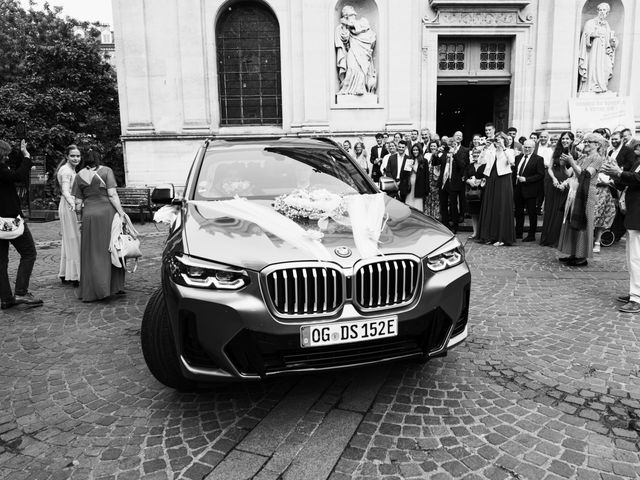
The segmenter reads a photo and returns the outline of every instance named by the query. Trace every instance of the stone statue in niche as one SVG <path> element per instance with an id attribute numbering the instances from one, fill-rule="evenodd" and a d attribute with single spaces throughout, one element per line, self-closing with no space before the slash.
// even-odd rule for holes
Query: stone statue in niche
<path id="1" fill-rule="evenodd" d="M 377 76 L 373 60 L 373 54 L 376 42 L 376 34 L 370 27 L 368 20 L 363 17 L 356 20 L 356 12 L 353 6 L 343 6 L 341 19 L 335 33 L 336 63 L 339 82 L 339 88 L 338 95 L 363 95 L 369 93 L 375 93 L 377 85 Z"/>
<path id="2" fill-rule="evenodd" d="M 606 19 L 610 11 L 610 6 L 606 3 L 600 3 L 597 7 L 597 17 L 586 21 L 580 41 L 580 46 L 578 62 L 580 80 L 578 92 L 587 92 L 602 93 L 608 91 L 608 83 L 612 75 L 615 58 L 615 51 L 618 45 L 618 40 Z"/>

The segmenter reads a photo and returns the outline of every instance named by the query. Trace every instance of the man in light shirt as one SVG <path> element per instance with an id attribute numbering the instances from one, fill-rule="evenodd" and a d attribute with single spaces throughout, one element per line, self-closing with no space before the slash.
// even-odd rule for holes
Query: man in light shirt
<path id="1" fill-rule="evenodd" d="M 545 170 L 546 169 L 550 168 L 552 163 L 553 149 L 549 142 L 549 132 L 545 130 L 539 131 L 539 138 L 536 151 L 535 153 L 543 158 Z M 543 186 L 544 182 L 541 182 L 539 188 L 536 205 L 537 205 L 538 215 L 542 215 L 542 206 L 544 202 L 544 188 Z"/>

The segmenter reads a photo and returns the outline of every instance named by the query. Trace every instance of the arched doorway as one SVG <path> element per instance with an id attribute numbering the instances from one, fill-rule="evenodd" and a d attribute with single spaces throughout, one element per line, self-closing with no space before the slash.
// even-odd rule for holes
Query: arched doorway
<path id="1" fill-rule="evenodd" d="M 216 26 L 217 68 L 221 126 L 256 125 L 282 125 L 281 69 L 279 28 L 277 19 L 273 13 L 264 3 L 255 1 L 239 1 L 228 5 L 218 19 Z"/>

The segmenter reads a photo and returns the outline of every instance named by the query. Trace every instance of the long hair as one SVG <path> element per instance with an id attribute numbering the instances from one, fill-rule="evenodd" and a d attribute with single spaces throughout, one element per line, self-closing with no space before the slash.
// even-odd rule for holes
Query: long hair
<path id="1" fill-rule="evenodd" d="M 80 149 L 74 144 L 71 144 L 65 148 L 64 155 L 60 162 L 58 164 L 55 170 L 54 175 L 58 176 L 57 175 L 61 167 L 65 165 L 68 161 L 68 157 L 72 150 L 78 150 L 80 153 Z"/>
<path id="2" fill-rule="evenodd" d="M 559 142 L 556 143 L 554 151 L 552 155 L 552 158 L 555 164 L 558 160 L 559 162 L 560 156 L 564 153 L 571 154 L 573 149 L 573 145 L 575 141 L 575 135 L 570 131 L 565 131 L 560 134 Z M 562 138 L 567 134 L 571 140 L 571 144 L 568 152 L 565 152 L 562 143 Z"/>

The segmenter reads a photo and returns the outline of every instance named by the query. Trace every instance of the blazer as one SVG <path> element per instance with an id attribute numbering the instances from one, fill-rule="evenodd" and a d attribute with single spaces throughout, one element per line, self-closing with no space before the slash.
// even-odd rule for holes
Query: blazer
<path id="1" fill-rule="evenodd" d="M 371 170 L 371 175 L 374 180 L 376 180 L 382 175 L 381 168 L 381 163 L 376 164 L 375 162 L 379 159 L 381 161 L 389 153 L 384 145 L 380 147 L 376 145 L 371 148 L 369 160 L 372 165 Z"/>
<path id="2" fill-rule="evenodd" d="M 395 153 L 397 154 L 390 155 L 388 159 L 384 173 L 385 175 L 394 179 L 395 180 L 399 178 L 399 173 L 404 165 L 404 161 L 407 157 L 401 154 Z"/>
<path id="3" fill-rule="evenodd" d="M 629 169 L 635 162 L 635 155 L 632 149 L 626 146 L 622 146 L 615 159 L 617 163 L 620 167 L 624 169 L 628 166 Z"/>
<path id="4" fill-rule="evenodd" d="M 423 198 L 429 195 L 429 172 L 428 163 L 425 158 L 420 158 L 416 171 L 416 178 L 414 190 L 414 196 L 417 198 Z M 399 191 L 401 199 L 405 199 L 408 194 L 411 190 L 411 172 L 403 170 L 407 160 L 412 160 L 408 157 L 404 159 L 402 171 L 400 173 Z"/>
<path id="5" fill-rule="evenodd" d="M 0 217 L 15 217 L 19 215 L 24 216 L 21 210 L 21 203 L 16 188 L 15 182 L 27 182 L 32 163 L 30 156 L 23 158 L 18 168 L 12 170 L 6 163 L 0 161 Z"/>
<path id="6" fill-rule="evenodd" d="M 625 195 L 626 207 L 627 211 L 625 216 L 624 223 L 625 228 L 629 230 L 640 230 L 640 159 L 636 159 L 634 163 L 623 171 L 615 183 L 619 189 L 627 188 Z"/>
<path id="7" fill-rule="evenodd" d="M 538 191 L 544 180 L 545 172 L 544 159 L 540 155 L 532 154 L 526 166 L 521 174 L 521 176 L 525 177 L 526 181 L 522 183 L 516 181 L 521 163 L 524 159 L 525 154 L 519 154 L 515 159 L 515 165 L 513 168 L 513 179 L 514 189 L 517 188 L 521 193 L 523 198 L 532 198 L 537 197 Z"/>
<path id="8" fill-rule="evenodd" d="M 490 175 L 495 163 L 496 166 L 498 177 L 512 173 L 512 168 L 515 163 L 514 152 L 509 149 L 500 151 L 490 144 L 481 153 L 479 159 L 480 163 L 484 163 L 485 167 L 484 171 L 486 176 Z"/>
<path id="9" fill-rule="evenodd" d="M 469 151 L 464 147 L 461 146 L 456 154 L 453 155 L 450 175 L 448 180 L 443 186 L 444 174 L 446 168 L 447 156 L 444 154 L 433 157 L 432 162 L 433 166 L 440 166 L 440 175 L 437 181 L 438 190 L 443 188 L 447 191 L 451 191 L 455 192 L 464 190 L 464 177 L 467 171 Z"/>

